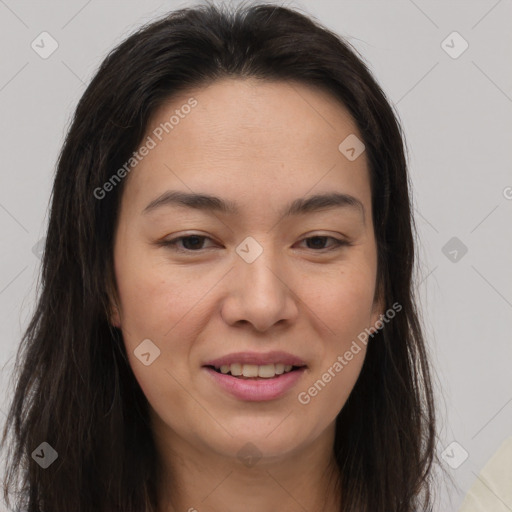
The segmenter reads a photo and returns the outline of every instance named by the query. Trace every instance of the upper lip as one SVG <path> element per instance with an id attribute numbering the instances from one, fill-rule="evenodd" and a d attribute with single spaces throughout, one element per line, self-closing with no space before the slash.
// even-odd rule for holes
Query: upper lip
<path id="1" fill-rule="evenodd" d="M 233 353 L 214 359 L 208 361 L 202 366 L 213 366 L 219 368 L 220 366 L 238 363 L 243 364 L 252 364 L 260 366 L 262 365 L 282 363 L 282 364 L 296 366 L 306 366 L 305 362 L 300 357 L 281 351 L 273 351 L 271 352 L 262 353 L 254 352 L 241 352 Z"/>

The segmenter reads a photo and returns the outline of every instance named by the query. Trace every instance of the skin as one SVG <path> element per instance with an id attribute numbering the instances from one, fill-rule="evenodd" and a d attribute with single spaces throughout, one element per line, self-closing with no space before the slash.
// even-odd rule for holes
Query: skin
<path id="1" fill-rule="evenodd" d="M 162 467 L 160 482 L 160 511 L 238 511 L 271 511 L 338 510 L 340 497 L 333 483 L 336 471 L 332 454 L 335 420 L 358 379 L 366 351 L 365 347 L 326 385 L 306 406 L 296 399 L 299 392 L 305 391 L 327 371 L 364 329 L 373 326 L 383 311 L 381 301 L 375 301 L 377 256 L 372 219 L 369 173 L 365 154 L 350 162 L 337 148 L 350 133 L 362 138 L 346 108 L 330 94 L 298 83 L 226 79 L 173 98 L 153 115 L 146 137 L 193 96 L 199 102 L 126 177 L 114 246 L 114 263 L 118 296 L 111 322 L 121 328 L 131 367 L 150 404 L 152 425 Z M 265 352 L 278 349 L 300 356 L 308 365 L 297 386 L 280 398 L 264 402 L 248 402 L 231 397 L 214 384 L 201 366 L 208 360 L 239 351 Z M 238 216 L 167 205 L 143 215 L 144 208 L 164 191 L 205 192 L 236 202 L 241 211 Z M 365 214 L 353 207 L 325 209 L 279 220 L 278 211 L 298 197 L 335 191 L 352 195 L 364 205 Z M 247 263 L 234 249 L 249 235 L 264 249 L 255 262 Z M 162 351 L 150 366 L 143 365 L 133 352 L 148 337 Z M 192 234 L 210 237 L 177 244 L 187 254 L 154 243 Z M 236 455 L 248 442 L 255 446 L 261 458 L 251 467 Z M 313 236 L 346 239 L 353 245 L 336 247 L 332 239 L 304 240 Z"/>

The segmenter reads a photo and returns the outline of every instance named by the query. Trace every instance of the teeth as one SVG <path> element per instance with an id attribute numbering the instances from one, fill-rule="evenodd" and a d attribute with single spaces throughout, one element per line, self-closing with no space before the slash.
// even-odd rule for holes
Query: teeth
<path id="1" fill-rule="evenodd" d="M 242 365 L 237 363 L 235 364 L 228 365 L 230 366 L 230 369 L 231 375 L 236 376 L 241 376 L 242 374 Z"/>
<path id="2" fill-rule="evenodd" d="M 242 375 L 245 377 L 257 377 L 258 375 L 258 365 L 244 364 L 242 368 Z"/>
<path id="3" fill-rule="evenodd" d="M 259 377 L 266 378 L 270 378 L 275 376 L 275 368 L 274 364 L 267 364 L 269 365 L 264 365 L 257 367 L 258 375 Z"/>
<path id="4" fill-rule="evenodd" d="M 245 364 L 236 363 L 229 365 L 222 365 L 219 371 L 223 374 L 227 374 L 229 373 L 233 376 L 249 378 L 253 378 L 257 377 L 264 378 L 272 378 L 278 375 L 291 371 L 293 366 L 291 365 L 285 365 L 281 363 L 263 365 Z"/>

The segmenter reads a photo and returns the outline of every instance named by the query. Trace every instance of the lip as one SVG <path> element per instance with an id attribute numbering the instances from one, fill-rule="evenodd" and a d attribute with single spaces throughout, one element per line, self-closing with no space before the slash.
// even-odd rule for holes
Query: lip
<path id="1" fill-rule="evenodd" d="M 222 389 L 236 398 L 245 401 L 265 401 L 274 400 L 282 396 L 296 385 L 301 378 L 306 369 L 305 365 L 304 367 L 271 378 L 251 379 L 242 379 L 226 374 L 216 372 L 213 368 L 207 367 L 202 367 L 212 380 Z"/>
<path id="2" fill-rule="evenodd" d="M 232 353 L 216 359 L 205 362 L 203 366 L 214 366 L 218 368 L 223 365 L 228 365 L 237 363 L 244 364 L 254 364 L 259 366 L 269 364 L 274 364 L 281 363 L 286 365 L 299 366 L 306 366 L 306 363 L 298 357 L 286 352 L 279 351 L 265 352 L 267 353 L 249 352 L 244 352 Z"/>

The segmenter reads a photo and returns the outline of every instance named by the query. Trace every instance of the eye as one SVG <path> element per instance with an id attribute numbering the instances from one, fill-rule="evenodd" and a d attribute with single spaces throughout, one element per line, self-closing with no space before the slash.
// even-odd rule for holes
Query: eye
<path id="1" fill-rule="evenodd" d="M 182 236 L 169 240 L 165 240 L 161 242 L 161 245 L 168 247 L 170 247 L 178 252 L 198 252 L 204 249 L 201 242 L 207 239 L 211 240 L 210 238 L 205 236 L 199 235 L 185 235 L 187 236 Z M 178 243 L 183 242 L 184 250 Z"/>
<path id="2" fill-rule="evenodd" d="M 184 253 L 199 252 L 205 250 L 202 243 L 207 240 L 211 240 L 211 238 L 206 236 L 193 234 L 177 237 L 173 239 L 159 242 L 159 245 L 172 248 L 175 251 Z M 313 250 L 313 252 L 327 251 L 334 250 L 342 246 L 351 246 L 350 242 L 330 236 L 320 236 L 306 237 L 299 242 L 308 242 L 308 248 Z M 330 247 L 323 247 L 328 240 L 332 241 Z"/>
<path id="3" fill-rule="evenodd" d="M 308 241 L 312 242 L 307 245 L 311 245 L 314 247 L 308 247 L 316 249 L 315 253 L 320 251 L 317 250 L 333 250 L 341 246 L 347 246 L 352 245 L 348 241 L 340 239 L 330 236 L 317 236 L 319 235 L 305 238 L 300 242 Z M 332 240 L 332 245 L 329 247 L 323 247 L 324 243 L 328 240 Z"/>

